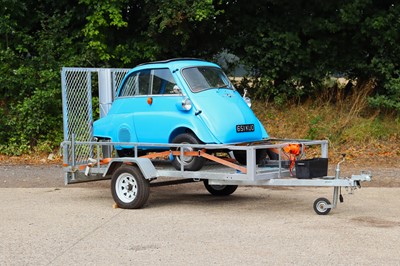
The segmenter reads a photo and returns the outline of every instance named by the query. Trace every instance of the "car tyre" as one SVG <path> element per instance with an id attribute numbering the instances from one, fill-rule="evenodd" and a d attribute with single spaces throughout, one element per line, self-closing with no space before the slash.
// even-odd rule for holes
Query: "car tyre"
<path id="1" fill-rule="evenodd" d="M 234 150 L 233 153 L 235 158 L 238 163 L 242 165 L 246 165 L 247 163 L 247 158 L 246 151 L 244 150 Z M 266 157 L 267 155 L 267 150 L 265 149 L 260 149 L 256 150 L 256 164 L 261 164 Z"/>
<path id="2" fill-rule="evenodd" d="M 178 170 L 182 169 L 181 168 L 181 163 L 183 163 L 184 167 L 185 170 L 190 171 L 197 171 L 201 169 L 203 167 L 205 160 L 203 157 L 189 156 L 183 156 L 183 158 L 180 157 L 182 156 L 174 156 L 172 163 L 174 167 Z M 182 133 L 177 136 L 173 139 L 172 143 L 183 144 L 201 144 L 201 142 L 197 137 L 192 134 L 188 133 Z M 185 151 L 194 151 L 195 149 L 186 146 Z M 180 148 L 175 149 L 180 151 Z"/>
<path id="3" fill-rule="evenodd" d="M 118 157 L 135 157 L 134 149 L 122 149 L 120 150 L 116 150 Z M 142 150 L 138 150 L 138 157 L 143 156 L 147 154 L 146 152 Z"/>

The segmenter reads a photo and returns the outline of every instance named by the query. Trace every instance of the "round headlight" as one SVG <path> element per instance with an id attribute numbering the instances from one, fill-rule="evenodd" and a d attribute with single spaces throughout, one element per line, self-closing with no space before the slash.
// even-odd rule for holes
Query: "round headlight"
<path id="1" fill-rule="evenodd" d="M 182 108 L 185 110 L 189 111 L 192 107 L 192 103 L 190 99 L 186 98 L 182 101 Z"/>

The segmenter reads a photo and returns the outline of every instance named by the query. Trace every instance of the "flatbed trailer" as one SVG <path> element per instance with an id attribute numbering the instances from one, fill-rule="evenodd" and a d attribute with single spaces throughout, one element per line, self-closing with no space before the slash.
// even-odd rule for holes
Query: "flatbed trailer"
<path id="1" fill-rule="evenodd" d="M 281 155 L 284 155 L 283 149 L 293 143 L 299 144 L 304 149 L 311 147 L 319 149 L 318 156 L 322 158 L 328 158 L 328 142 L 324 140 L 268 140 L 256 143 L 241 143 L 226 145 L 214 144 L 201 145 L 177 144 L 136 143 L 89 141 L 77 141 L 72 137 L 72 141 L 63 141 L 65 184 L 69 184 L 107 179 L 111 179 L 111 189 L 112 195 L 117 205 L 122 208 L 135 209 L 143 207 L 146 203 L 150 192 L 150 187 L 192 182 L 203 181 L 206 189 L 212 194 L 218 196 L 227 196 L 233 193 L 238 186 L 275 186 L 306 187 L 333 187 L 332 201 L 322 197 L 315 200 L 313 204 L 314 211 L 320 215 L 326 215 L 337 206 L 338 201 L 342 202 L 341 187 L 347 188 L 351 192 L 360 187 L 362 182 L 371 180 L 371 172 L 365 172 L 347 177 L 340 177 L 340 165 L 344 160 L 337 164 L 334 176 L 322 176 L 306 179 L 295 178 L 295 170 L 288 166 L 288 161 Z M 170 163 L 172 156 L 203 156 L 207 162 L 200 171 L 186 171 L 182 163 L 180 170 L 176 170 Z M 103 158 L 103 154 L 109 154 L 114 146 L 120 146 L 131 147 L 134 151 L 134 157 L 108 158 Z M 260 164 L 256 165 L 256 153 L 258 149 L 276 150 L 278 158 L 273 160 L 267 158 Z M 247 165 L 241 165 L 226 156 L 221 158 L 221 153 L 229 154 L 233 150 L 243 150 L 246 154 Z M 153 147 L 161 151 L 138 157 L 138 150 L 143 147 L 149 148 Z M 90 158 L 78 158 L 82 151 L 89 151 Z"/>
<path id="2" fill-rule="evenodd" d="M 255 143 L 234 143 L 227 145 L 218 144 L 195 145 L 94 141 L 93 134 L 94 114 L 98 113 L 101 117 L 106 115 L 112 103 L 116 90 L 129 69 L 73 68 L 62 68 L 61 75 L 63 110 L 64 140 L 62 144 L 63 152 L 63 166 L 66 184 L 111 179 L 111 190 L 113 198 L 120 208 L 142 208 L 147 201 L 150 191 L 150 187 L 199 181 L 203 181 L 206 189 L 213 195 L 224 196 L 232 194 L 238 186 L 258 186 L 333 187 L 332 204 L 327 198 L 318 198 L 313 206 L 317 214 L 328 214 L 332 208 L 336 208 L 338 200 L 342 199 L 340 192 L 342 187 L 349 188 L 351 192 L 360 186 L 362 181 L 370 181 L 371 173 L 365 172 L 347 177 L 340 177 L 340 163 L 337 165 L 334 176 L 327 176 L 326 165 L 325 174 L 318 174 L 309 179 L 300 179 L 298 174 L 283 155 L 285 147 L 294 143 L 302 147 L 302 151 L 295 156 L 291 155 L 292 163 L 294 159 L 301 160 L 312 147 L 319 152 L 312 157 L 328 158 L 328 142 L 324 140 L 313 141 L 309 140 L 269 139 Z M 172 166 L 170 161 L 175 156 L 202 156 L 207 163 L 198 171 L 186 171 L 183 165 L 177 170 Z M 241 149 L 241 154 L 245 153 L 246 163 L 241 165 L 227 156 L 221 156 L 221 153 L 229 154 Z M 260 164 L 256 151 L 261 149 L 272 150 L 276 151 L 277 158 L 265 158 Z M 134 156 L 117 158 L 114 147 L 127 147 L 134 150 Z M 140 157 L 138 151 L 144 147 L 159 151 Z M 98 94 L 98 98 L 95 102 L 93 97 Z M 98 91 L 93 85 L 98 84 Z"/>

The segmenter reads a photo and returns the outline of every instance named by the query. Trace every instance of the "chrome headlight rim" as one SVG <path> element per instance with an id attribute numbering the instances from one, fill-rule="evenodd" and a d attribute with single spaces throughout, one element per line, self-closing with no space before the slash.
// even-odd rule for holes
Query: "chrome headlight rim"
<path id="1" fill-rule="evenodd" d="M 182 100 L 182 108 L 187 111 L 191 110 L 192 106 L 192 103 L 190 99 L 188 98 L 186 98 Z"/>

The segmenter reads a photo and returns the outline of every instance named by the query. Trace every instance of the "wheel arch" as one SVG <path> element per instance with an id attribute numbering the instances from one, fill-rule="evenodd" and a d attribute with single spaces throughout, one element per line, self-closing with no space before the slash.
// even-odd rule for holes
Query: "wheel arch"
<path id="1" fill-rule="evenodd" d="M 111 175 L 119 168 L 124 165 L 128 165 L 132 166 L 140 168 L 139 169 L 142 173 L 145 179 L 151 179 L 157 177 L 157 171 L 151 161 L 147 158 L 115 158 L 110 162 L 104 175 Z"/>
<path id="2" fill-rule="evenodd" d="M 210 144 L 219 143 L 219 141 L 209 132 L 205 132 L 201 130 L 198 131 L 191 128 L 185 126 L 181 126 L 174 129 L 171 133 L 168 140 L 169 143 L 172 143 L 173 139 L 177 136 L 184 133 L 189 133 L 193 135 L 199 139 L 202 143 Z"/>
<path id="3" fill-rule="evenodd" d="M 184 133 L 191 133 L 195 135 L 193 131 L 191 129 L 184 127 L 179 127 L 175 129 L 171 132 L 171 133 L 168 140 L 169 143 L 172 143 L 172 140 L 177 136 Z"/>

